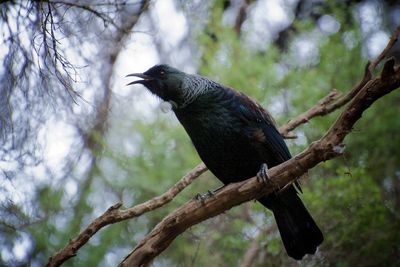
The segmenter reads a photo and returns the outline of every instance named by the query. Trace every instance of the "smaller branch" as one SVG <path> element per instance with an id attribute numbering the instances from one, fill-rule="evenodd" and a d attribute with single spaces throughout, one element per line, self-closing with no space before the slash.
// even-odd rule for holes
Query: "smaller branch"
<path id="1" fill-rule="evenodd" d="M 153 210 L 162 206 L 168 203 L 179 193 L 185 188 L 192 183 L 194 179 L 198 177 L 207 170 L 207 168 L 204 163 L 200 163 L 188 173 L 179 180 L 173 187 L 169 188 L 166 192 L 161 195 L 156 197 L 136 206 L 119 212 L 118 221 L 119 221 L 131 218 L 136 217 L 146 212 Z"/>
<path id="2" fill-rule="evenodd" d="M 398 36 L 400 33 L 400 25 L 399 28 L 398 26 L 394 32 L 393 32 L 387 45 L 385 48 L 376 59 L 372 61 L 368 69 L 372 76 L 373 71 L 380 62 L 385 58 L 387 54 L 398 40 Z"/>
<path id="3" fill-rule="evenodd" d="M 242 0 L 242 3 L 241 1 L 240 6 L 235 20 L 234 29 L 238 37 L 240 37 L 241 33 L 241 28 L 243 24 L 246 19 L 247 15 L 247 11 L 249 4 L 253 1 L 246 0 Z"/>
<path id="4" fill-rule="evenodd" d="M 334 101 L 340 96 L 340 92 L 335 89 L 331 91 L 328 95 L 321 99 L 316 105 L 312 107 L 308 110 L 303 113 L 292 119 L 286 124 L 278 128 L 283 137 L 287 138 L 291 138 L 290 131 L 291 131 L 301 125 L 306 123 L 311 119 L 318 116 L 324 116 L 340 108 L 348 103 L 371 79 L 372 75 L 370 71 L 369 72 L 371 63 L 367 63 L 365 67 L 364 75 L 361 81 L 351 89 L 351 91 L 344 96 L 339 99 L 335 102 Z"/>
<path id="5" fill-rule="evenodd" d="M 327 113 L 332 112 L 348 103 L 351 99 L 353 99 L 356 94 L 371 80 L 372 76 L 372 72 L 369 71 L 371 64 L 372 63 L 368 62 L 365 67 L 364 71 L 364 75 L 361 81 L 351 89 L 349 93 L 348 93 L 344 96 L 328 106 L 327 109 Z"/>
<path id="6" fill-rule="evenodd" d="M 334 102 L 340 95 L 338 91 L 334 89 L 328 95 L 323 98 L 314 106 L 305 112 L 292 119 L 286 124 L 279 128 L 279 132 L 286 138 L 291 138 L 290 131 L 291 131 L 300 125 L 308 122 L 312 118 L 318 116 L 323 116 L 328 114 L 346 105 L 349 101 L 353 99 L 356 94 L 371 80 L 373 76 L 373 72 L 377 65 L 385 58 L 387 54 L 396 42 L 398 40 L 398 36 L 400 32 L 400 27 L 398 27 L 393 33 L 388 43 L 385 48 L 376 59 L 366 64 L 363 77 L 361 81 L 351 89 L 349 93 Z M 383 77 L 387 73 L 385 69 L 382 73 Z M 392 70 L 393 68 L 388 68 L 388 70 Z"/>
<path id="7" fill-rule="evenodd" d="M 331 92 L 319 101 L 312 107 L 308 110 L 297 116 L 293 118 L 283 125 L 278 129 L 282 136 L 286 138 L 290 135 L 288 133 L 300 125 L 308 122 L 312 118 L 318 116 L 322 116 L 327 114 L 331 112 L 328 108 L 329 103 L 330 104 L 342 94 L 334 88 Z"/>
<path id="8" fill-rule="evenodd" d="M 361 81 L 355 86 L 352 89 L 349 93 L 340 99 L 336 102 L 327 107 L 327 111 L 331 112 L 345 105 L 346 104 L 357 95 L 360 90 L 369 82 L 370 82 L 373 77 L 373 71 L 381 61 L 385 58 L 387 54 L 396 42 L 398 40 L 398 36 L 400 32 L 400 27 L 398 27 L 393 33 L 388 43 L 382 52 L 372 62 L 368 62 L 366 66 L 365 65 L 364 75 Z"/>
<path id="9" fill-rule="evenodd" d="M 76 256 L 77 251 L 88 242 L 90 238 L 105 226 L 124 220 L 139 216 L 145 213 L 158 208 L 168 203 L 180 192 L 189 185 L 195 179 L 207 170 L 206 166 L 202 163 L 201 163 L 184 176 L 173 186 L 161 195 L 135 206 L 124 210 L 120 209 L 122 205 L 120 202 L 112 206 L 104 213 L 90 223 L 88 227 L 81 232 L 77 237 L 73 239 L 63 248 L 50 257 L 46 267 L 52 267 L 59 266 L 70 258 Z"/>
<path id="10" fill-rule="evenodd" d="M 90 7 L 90 5 L 86 5 L 77 3 L 76 2 L 56 1 L 46 0 L 42 0 L 43 2 L 47 2 L 48 4 L 57 5 L 57 4 L 62 5 L 69 6 L 69 7 L 81 9 L 86 11 L 89 13 L 91 13 L 102 20 L 105 26 L 109 23 L 115 27 L 117 29 L 119 29 L 119 26 L 115 23 L 113 19 L 111 18 L 106 14 L 98 11 Z"/>

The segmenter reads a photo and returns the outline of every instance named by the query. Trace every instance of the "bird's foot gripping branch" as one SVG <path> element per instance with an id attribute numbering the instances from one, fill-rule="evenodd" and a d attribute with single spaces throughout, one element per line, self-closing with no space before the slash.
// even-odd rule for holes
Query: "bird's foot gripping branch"
<path id="1" fill-rule="evenodd" d="M 268 170 L 268 165 L 266 163 L 262 163 L 264 164 L 261 164 L 260 170 L 258 171 L 257 176 L 259 182 L 267 184 L 265 183 L 267 183 L 271 180 L 270 179 L 267 172 Z"/>

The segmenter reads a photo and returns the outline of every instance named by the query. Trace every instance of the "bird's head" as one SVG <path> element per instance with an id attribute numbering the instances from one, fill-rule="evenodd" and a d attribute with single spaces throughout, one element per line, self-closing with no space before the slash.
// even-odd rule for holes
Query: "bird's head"
<path id="1" fill-rule="evenodd" d="M 186 74 L 170 66 L 166 65 L 156 65 L 151 68 L 143 73 L 135 73 L 127 75 L 137 77 L 142 79 L 137 80 L 130 83 L 127 85 L 137 84 L 141 84 L 145 86 L 150 91 L 165 101 L 172 101 L 178 105 L 184 103 L 184 89 L 185 89 L 182 85 L 185 78 Z"/>

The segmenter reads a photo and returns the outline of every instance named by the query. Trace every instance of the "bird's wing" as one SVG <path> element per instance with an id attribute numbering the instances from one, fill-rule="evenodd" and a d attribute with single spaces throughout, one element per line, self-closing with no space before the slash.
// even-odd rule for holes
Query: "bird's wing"
<path id="1" fill-rule="evenodd" d="M 245 132 L 252 141 L 251 143 L 255 148 L 263 159 L 267 161 L 268 167 L 272 167 L 290 159 L 291 155 L 287 146 L 282 136 L 279 132 L 271 115 L 262 107 L 256 102 L 244 94 L 237 92 L 240 104 L 237 108 L 240 117 L 247 126 Z M 299 182 L 297 180 L 294 184 L 297 189 L 302 192 Z"/>
<path id="2" fill-rule="evenodd" d="M 257 103 L 244 94 L 239 93 L 239 97 L 241 100 L 238 109 L 239 115 L 248 127 L 246 132 L 253 142 L 252 143 L 262 156 L 264 153 L 269 159 L 273 154 L 275 163 L 272 165 L 275 165 L 285 161 L 291 158 L 291 155 L 285 143 L 283 138 L 277 129 L 274 121 L 268 112 Z"/>

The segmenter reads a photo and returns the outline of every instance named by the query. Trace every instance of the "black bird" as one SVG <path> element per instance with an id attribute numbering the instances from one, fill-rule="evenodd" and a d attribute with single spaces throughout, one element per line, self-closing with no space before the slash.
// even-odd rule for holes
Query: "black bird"
<path id="1" fill-rule="evenodd" d="M 187 74 L 167 65 L 157 65 L 142 73 L 136 73 L 128 75 L 142 78 L 128 84 L 141 84 L 163 100 L 171 103 L 174 113 L 189 135 L 200 157 L 208 168 L 219 180 L 225 184 L 241 181 L 255 176 L 265 162 L 270 168 L 291 158 L 291 155 L 282 137 L 275 126 L 272 118 L 267 111 L 254 101 L 244 94 L 201 76 Z M 323 240 L 322 233 L 300 199 L 295 187 L 292 185 L 279 192 L 257 199 L 260 203 L 272 211 L 276 220 L 287 254 L 297 260 L 302 259 L 305 254 L 314 254 L 318 246 Z"/>

